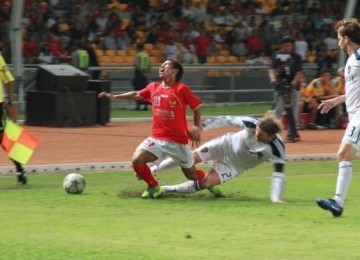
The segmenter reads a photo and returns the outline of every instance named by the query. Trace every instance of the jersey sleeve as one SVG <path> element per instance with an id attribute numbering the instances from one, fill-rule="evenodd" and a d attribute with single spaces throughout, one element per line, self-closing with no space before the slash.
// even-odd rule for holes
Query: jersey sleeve
<path id="1" fill-rule="evenodd" d="M 182 93 L 183 97 L 185 97 L 186 102 L 192 110 L 195 110 L 201 106 L 202 102 L 202 100 L 197 96 L 194 93 L 188 86 L 184 85 L 183 84 Z"/>
<path id="2" fill-rule="evenodd" d="M 155 82 L 153 82 L 149 84 L 143 89 L 138 92 L 141 97 L 144 101 L 146 101 L 150 103 L 152 103 L 152 98 L 151 98 L 152 96 L 151 95 L 152 91 L 155 87 Z"/>
<path id="3" fill-rule="evenodd" d="M 285 164 L 286 158 L 285 152 L 285 148 L 284 144 L 279 135 L 277 135 L 277 136 L 270 144 L 272 155 L 271 161 L 274 163 L 276 163 Z"/>
<path id="4" fill-rule="evenodd" d="M 257 118 L 238 116 L 221 116 L 217 117 L 212 117 L 205 120 L 202 125 L 203 129 L 206 130 L 213 128 L 216 128 L 226 126 L 231 126 L 238 127 L 242 129 L 247 128 L 256 128 L 256 126 L 259 120 Z"/>
<path id="5" fill-rule="evenodd" d="M 14 81 L 14 78 L 11 72 L 8 68 L 5 62 L 5 61 L 1 55 L 0 56 L 0 71 L 2 75 L 1 74 L 1 79 L 5 85 L 6 84 L 9 82 Z"/>

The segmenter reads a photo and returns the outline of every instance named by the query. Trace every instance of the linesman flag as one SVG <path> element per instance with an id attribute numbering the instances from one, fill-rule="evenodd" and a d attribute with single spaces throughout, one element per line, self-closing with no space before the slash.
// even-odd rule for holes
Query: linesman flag
<path id="1" fill-rule="evenodd" d="M 1 144 L 9 158 L 10 158 L 22 164 L 26 164 L 31 157 L 39 142 L 38 138 L 33 134 L 26 129 L 21 127 L 12 121 L 6 118 L 3 137 Z"/>

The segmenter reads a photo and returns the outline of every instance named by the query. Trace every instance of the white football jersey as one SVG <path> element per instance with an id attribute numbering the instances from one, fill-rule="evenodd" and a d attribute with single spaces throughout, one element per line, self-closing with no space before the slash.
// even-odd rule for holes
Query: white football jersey
<path id="1" fill-rule="evenodd" d="M 346 107 L 348 112 L 352 114 L 353 114 L 360 109 L 356 108 L 360 105 L 360 50 L 358 49 L 349 57 L 346 63 L 345 70 L 345 85 L 346 103 Z"/>
<path id="2" fill-rule="evenodd" d="M 221 145 L 222 149 L 215 152 L 218 159 L 227 161 L 227 162 L 232 164 L 234 168 L 241 172 L 254 167 L 267 160 L 271 160 L 275 163 L 285 163 L 285 154 L 284 145 L 280 136 L 278 134 L 273 141 L 269 144 L 256 141 L 255 130 L 258 123 L 259 123 L 259 119 L 251 117 L 231 116 L 223 116 L 206 120 L 203 125 L 204 130 L 222 126 L 234 126 L 242 128 L 242 130 L 235 133 L 229 133 L 221 137 L 223 144 Z"/>

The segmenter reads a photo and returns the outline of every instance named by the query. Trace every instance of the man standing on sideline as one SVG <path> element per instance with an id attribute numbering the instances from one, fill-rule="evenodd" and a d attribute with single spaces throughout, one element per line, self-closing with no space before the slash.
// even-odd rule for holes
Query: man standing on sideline
<path id="1" fill-rule="evenodd" d="M 146 87 L 148 84 L 148 78 L 146 74 L 150 71 L 150 58 L 148 54 L 144 51 L 144 44 L 142 43 L 138 43 L 136 49 L 137 47 L 137 53 L 135 59 L 135 68 L 134 75 L 132 80 L 132 84 L 134 88 L 135 91 L 139 91 Z M 144 111 L 148 110 L 148 102 L 141 100 L 137 100 L 136 102 L 136 106 L 135 110 L 145 110 Z M 143 108 L 141 109 L 141 105 L 143 105 Z"/>
<path id="2" fill-rule="evenodd" d="M 132 164 L 134 170 L 139 178 L 145 181 L 148 185 L 148 189 L 143 192 L 142 198 L 156 198 L 161 196 L 164 192 L 157 181 L 153 176 L 147 163 L 153 162 L 156 164 L 162 161 L 165 156 L 169 156 L 179 163 L 183 172 L 188 179 L 195 180 L 201 179 L 205 176 L 205 172 L 196 169 L 193 157 L 190 149 L 187 144 L 190 138 L 197 146 L 201 140 L 197 130 L 200 126 L 201 114 L 200 107 L 202 102 L 191 90 L 188 86 L 180 82 L 183 75 L 183 67 L 179 62 L 168 59 L 159 67 L 159 76 L 161 81 L 151 83 L 143 89 L 139 91 L 132 91 L 121 94 L 114 94 L 103 92 L 99 94 L 99 98 L 105 97 L 111 100 L 138 100 L 142 99 L 152 103 L 153 124 L 151 136 L 147 138 L 138 146 L 133 155 Z M 192 128 L 188 129 L 186 117 L 186 111 L 188 105 L 193 112 L 194 124 Z"/>
<path id="3" fill-rule="evenodd" d="M 331 109 L 340 104 L 345 102 L 349 117 L 349 121 L 337 153 L 339 162 L 339 168 L 335 194 L 332 199 L 317 199 L 318 206 L 325 210 L 330 211 L 334 217 L 340 217 L 343 212 L 343 207 L 352 178 L 352 161 L 355 155 L 360 149 L 360 141 L 359 137 L 360 131 L 360 94 L 359 90 L 360 86 L 360 22 L 355 18 L 349 18 L 338 21 L 335 25 L 335 29 L 337 33 L 338 45 L 349 57 L 346 63 L 345 70 L 345 94 L 332 99 L 324 100 L 318 107 L 321 113 L 328 113 Z"/>
<path id="4" fill-rule="evenodd" d="M 12 74 L 9 70 L 1 54 L 0 56 L 0 140 L 2 140 L 4 132 L 6 115 L 6 110 L 8 109 L 10 110 L 13 105 L 13 100 L 14 90 L 13 88 L 14 78 Z M 27 183 L 26 172 L 20 163 L 16 161 L 11 159 L 16 167 L 17 185 L 24 185 Z M 6 102 L 4 99 L 3 91 L 5 91 L 6 97 Z M 11 118 L 9 119 L 15 120 L 15 118 Z"/>
<path id="5" fill-rule="evenodd" d="M 300 140 L 300 138 L 297 132 L 298 115 L 294 115 L 294 107 L 299 105 L 293 102 L 299 98 L 295 97 L 298 93 L 298 92 L 295 86 L 296 84 L 295 80 L 297 75 L 302 69 L 302 59 L 299 54 L 295 53 L 294 48 L 294 39 L 286 35 L 281 41 L 281 49 L 273 54 L 269 72 L 270 83 L 274 88 L 274 93 L 275 113 L 277 117 L 281 118 L 284 110 L 286 111 L 287 117 L 289 122 L 287 140 L 292 142 L 296 142 Z"/>

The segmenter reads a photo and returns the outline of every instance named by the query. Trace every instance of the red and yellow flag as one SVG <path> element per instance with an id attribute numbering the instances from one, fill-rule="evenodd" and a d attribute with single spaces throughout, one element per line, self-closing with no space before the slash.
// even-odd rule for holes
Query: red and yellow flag
<path id="1" fill-rule="evenodd" d="M 26 129 L 21 127 L 12 121 L 6 118 L 4 129 L 4 133 L 1 145 L 4 149 L 8 157 L 22 164 L 26 164 L 31 157 L 39 142 L 38 138 Z"/>

